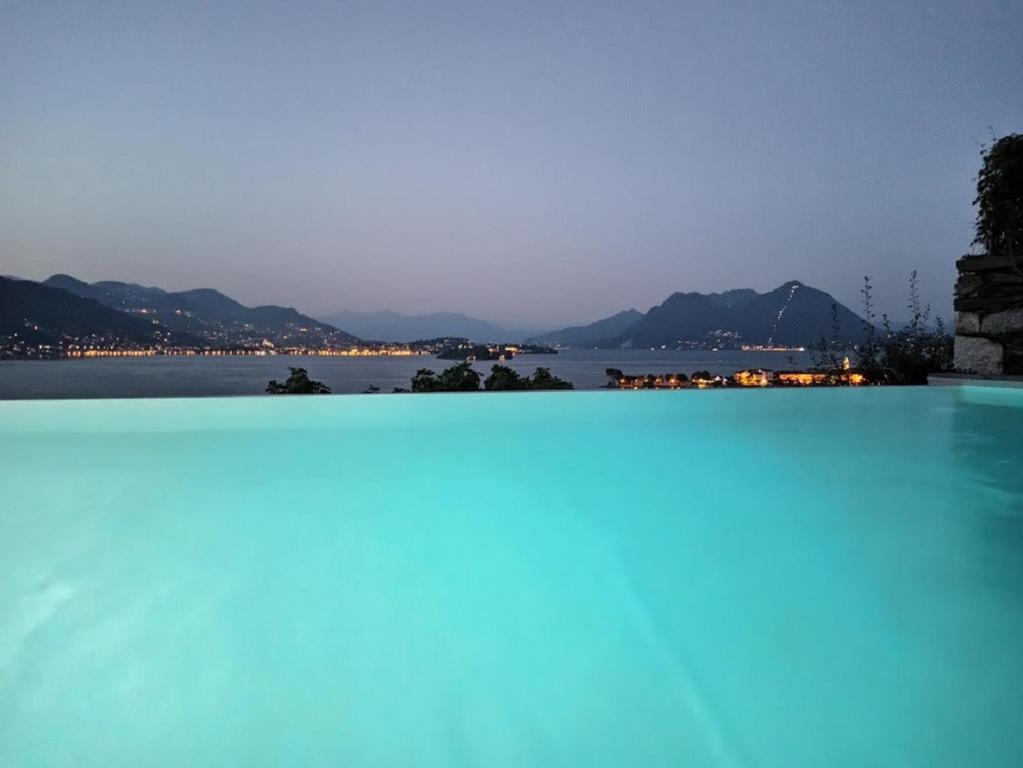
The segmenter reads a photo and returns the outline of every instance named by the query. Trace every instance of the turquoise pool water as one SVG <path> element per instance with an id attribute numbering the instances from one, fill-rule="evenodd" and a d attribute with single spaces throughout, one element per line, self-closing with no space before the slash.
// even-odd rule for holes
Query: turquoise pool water
<path id="1" fill-rule="evenodd" d="M 0 403 L 0 765 L 5 766 L 920 766 L 1019 766 L 1023 757 L 1023 392 L 956 388 L 791 391 L 642 392 Z"/>

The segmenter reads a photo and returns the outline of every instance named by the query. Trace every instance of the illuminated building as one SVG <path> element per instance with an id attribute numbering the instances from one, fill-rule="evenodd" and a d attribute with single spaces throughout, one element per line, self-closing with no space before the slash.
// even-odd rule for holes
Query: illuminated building
<path id="1" fill-rule="evenodd" d="M 738 385 L 745 387 L 766 387 L 771 384 L 772 372 L 765 369 L 750 369 L 736 372 L 733 377 Z"/>

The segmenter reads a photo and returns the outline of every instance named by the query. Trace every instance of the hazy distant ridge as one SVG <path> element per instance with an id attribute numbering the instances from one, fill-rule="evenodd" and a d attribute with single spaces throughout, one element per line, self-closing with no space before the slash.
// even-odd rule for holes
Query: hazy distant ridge
<path id="1" fill-rule="evenodd" d="M 600 346 L 604 344 L 615 346 L 615 341 L 629 328 L 643 318 L 643 314 L 635 309 L 629 309 L 587 325 L 574 326 L 532 337 L 528 340 L 533 343 L 593 346 Z"/>
<path id="2" fill-rule="evenodd" d="M 268 340 L 277 346 L 343 346 L 366 340 L 396 342 L 450 336 L 465 337 L 477 342 L 530 342 L 607 348 L 682 347 L 690 345 L 762 345 L 807 346 L 836 332 L 840 341 L 853 344 L 862 338 L 864 321 L 828 293 L 792 280 L 765 294 L 747 288 L 709 294 L 676 292 L 644 314 L 632 308 L 589 324 L 543 333 L 516 330 L 458 313 L 407 315 L 395 312 L 338 312 L 320 321 L 289 308 L 272 305 L 247 307 L 216 290 L 207 288 L 175 292 L 118 281 L 87 283 L 59 273 L 40 283 L 5 279 L 4 332 L 31 331 L 49 338 L 69 330 L 143 339 L 159 332 L 169 344 L 184 339 L 221 347 L 259 345 Z"/>
<path id="3" fill-rule="evenodd" d="M 322 316 L 324 321 L 345 329 L 363 339 L 383 341 L 406 342 L 424 339 L 444 337 L 463 337 L 478 342 L 518 342 L 531 335 L 536 334 L 536 330 L 513 329 L 459 313 L 441 312 L 417 315 L 411 315 L 385 310 L 373 312 L 344 311 Z"/>

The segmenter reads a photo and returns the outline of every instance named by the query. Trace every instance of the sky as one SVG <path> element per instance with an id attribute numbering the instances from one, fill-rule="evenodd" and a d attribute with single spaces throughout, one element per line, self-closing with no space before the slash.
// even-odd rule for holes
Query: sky
<path id="1" fill-rule="evenodd" d="M 641 2 L 446 2 L 53 2 L 0 0 L 0 272 L 38 280 L 60 271 L 88 280 L 116 279 L 173 289 L 213 286 L 248 304 L 277 302 L 316 315 L 340 310 L 459 311 L 521 327 L 546 327 L 593 320 L 632 306 L 644 311 L 675 291 L 768 290 L 792 278 L 820 288 L 856 309 L 863 275 L 872 275 L 878 308 L 903 318 L 908 272 L 919 269 L 922 297 L 949 320 L 956 258 L 971 248 L 975 175 L 982 145 L 998 135 L 1023 131 L 1023 2 Z"/>

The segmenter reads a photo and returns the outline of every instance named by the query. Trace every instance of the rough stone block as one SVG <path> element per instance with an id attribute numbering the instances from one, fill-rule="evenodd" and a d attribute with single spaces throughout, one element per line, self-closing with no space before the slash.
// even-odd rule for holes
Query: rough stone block
<path id="1" fill-rule="evenodd" d="M 961 274 L 958 279 L 955 285 L 955 295 L 961 297 L 968 297 L 984 285 L 985 279 L 982 275 Z"/>
<path id="2" fill-rule="evenodd" d="M 985 295 L 967 297 L 955 297 L 953 304 L 955 311 L 978 312 L 997 312 L 1013 308 L 1020 302 L 1013 297 Z"/>
<path id="3" fill-rule="evenodd" d="M 1005 286 L 1016 286 L 1018 291 L 1023 292 L 1023 273 L 1015 270 L 1007 271 L 992 272 L 984 275 L 977 275 L 967 276 L 992 283 Z"/>
<path id="4" fill-rule="evenodd" d="M 960 273 L 970 273 L 1011 269 L 1012 263 L 1010 259 L 1006 256 L 993 256 L 986 254 L 965 256 L 957 261 L 956 265 Z"/>
<path id="5" fill-rule="evenodd" d="M 998 334 L 1023 334 L 1023 306 L 990 314 L 984 317 L 980 325 L 980 332 L 993 335 Z"/>
<path id="6" fill-rule="evenodd" d="M 956 335 L 954 342 L 954 360 L 955 368 L 961 372 L 973 372 L 983 375 L 1002 375 L 1003 371 L 1004 350 L 1000 344 L 981 337 L 973 337 Z"/>
<path id="7" fill-rule="evenodd" d="M 957 334 L 980 334 L 981 326 L 980 314 L 973 312 L 963 312 L 957 311 L 955 314 L 955 330 Z"/>
<path id="8" fill-rule="evenodd" d="M 1004 353 L 1003 372 L 1007 375 L 1023 375 L 1023 338 L 1019 338 L 1014 340 L 1005 346 Z"/>

